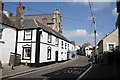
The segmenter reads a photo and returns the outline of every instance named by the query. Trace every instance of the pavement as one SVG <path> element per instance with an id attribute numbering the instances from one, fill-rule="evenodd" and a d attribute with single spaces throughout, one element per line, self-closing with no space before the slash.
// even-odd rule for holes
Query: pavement
<path id="1" fill-rule="evenodd" d="M 115 72 L 114 66 L 112 65 L 98 64 L 93 64 L 92 68 L 90 68 L 92 69 L 88 71 L 88 73 L 80 80 L 120 80 L 119 75 L 118 76 Z"/>

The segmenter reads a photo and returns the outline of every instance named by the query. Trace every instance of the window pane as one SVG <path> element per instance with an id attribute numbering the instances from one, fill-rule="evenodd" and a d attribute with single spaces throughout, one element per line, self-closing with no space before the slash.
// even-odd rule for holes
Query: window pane
<path id="1" fill-rule="evenodd" d="M 24 39 L 27 40 L 27 39 L 30 40 L 31 38 L 31 32 L 32 34 L 31 30 L 25 30 L 25 32 L 24 37 L 25 35 Z"/>
<path id="2" fill-rule="evenodd" d="M 0 29 L 0 39 L 2 39 L 2 35 L 3 29 Z"/>
<path id="3" fill-rule="evenodd" d="M 47 54 L 47 59 L 50 60 L 51 58 L 51 47 L 48 47 Z"/>
<path id="4" fill-rule="evenodd" d="M 30 59 L 31 55 L 31 47 L 23 47 L 24 51 L 23 49 L 24 52 L 23 53 L 23 59 Z"/>
<path id="5" fill-rule="evenodd" d="M 51 38 L 52 38 L 51 34 L 48 34 L 48 42 L 51 42 Z"/>

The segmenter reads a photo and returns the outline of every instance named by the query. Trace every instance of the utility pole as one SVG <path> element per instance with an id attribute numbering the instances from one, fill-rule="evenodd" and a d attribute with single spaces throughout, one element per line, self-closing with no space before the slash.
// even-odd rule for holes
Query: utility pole
<path id="1" fill-rule="evenodd" d="M 116 26 L 118 27 L 118 31 L 119 39 L 119 52 L 120 50 L 120 0 L 117 0 L 116 4 L 117 6 L 117 11 L 118 15 L 117 24 Z"/>
<path id="2" fill-rule="evenodd" d="M 93 55 L 93 63 L 96 63 L 97 53 L 96 55 L 97 50 L 96 37 L 96 19 L 93 15 L 92 9 L 91 5 L 90 0 L 87 1 L 89 1 L 89 5 L 92 17 L 93 25 L 94 23 L 94 41 L 95 49 Z"/>
<path id="3" fill-rule="evenodd" d="M 95 45 L 94 58 L 96 60 L 94 60 L 96 64 L 97 53 L 96 55 L 97 51 L 97 47 L 96 36 L 96 18 L 93 18 L 94 28 L 94 39 Z"/>

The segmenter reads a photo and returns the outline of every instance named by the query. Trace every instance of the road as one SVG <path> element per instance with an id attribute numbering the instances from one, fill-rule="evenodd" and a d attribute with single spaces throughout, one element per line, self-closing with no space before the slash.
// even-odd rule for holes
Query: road
<path id="1" fill-rule="evenodd" d="M 27 73 L 11 77 L 12 78 L 6 79 L 9 80 L 74 80 L 78 79 L 78 77 L 88 69 L 91 65 L 87 58 L 83 56 L 77 56 L 77 58 L 73 60 L 71 60 L 58 64 L 60 63 L 55 63 L 59 65 L 57 65 L 43 69 L 40 69 L 40 70 Z"/>

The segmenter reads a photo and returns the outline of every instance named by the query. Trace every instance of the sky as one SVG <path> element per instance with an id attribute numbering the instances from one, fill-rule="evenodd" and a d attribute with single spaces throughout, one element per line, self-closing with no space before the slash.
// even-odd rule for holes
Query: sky
<path id="1" fill-rule="evenodd" d="M 69 40 L 74 41 L 75 41 L 76 45 L 82 45 L 84 43 L 88 42 L 94 45 L 94 26 L 92 22 L 90 9 L 89 4 L 88 2 L 77 2 L 77 0 L 73 2 L 25 2 L 21 3 L 26 7 L 25 10 L 25 14 L 36 14 L 49 13 L 53 13 L 57 5 L 62 15 L 62 21 L 63 35 L 69 39 Z M 114 2 L 91 2 L 91 5 L 93 13 L 96 19 L 97 35 L 97 42 L 99 42 L 102 38 L 106 36 L 106 33 L 111 32 L 116 29 L 115 23 L 117 19 L 116 7 L 116 3 Z M 5 4 L 4 12 L 11 12 L 15 15 L 16 14 L 16 10 L 17 2 L 7 2 L 3 3 Z"/>

